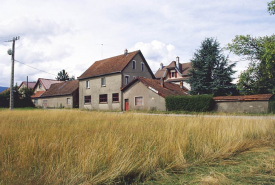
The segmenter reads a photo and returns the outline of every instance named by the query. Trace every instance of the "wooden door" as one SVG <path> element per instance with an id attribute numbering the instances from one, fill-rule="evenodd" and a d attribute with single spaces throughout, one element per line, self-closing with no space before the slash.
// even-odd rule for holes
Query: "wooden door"
<path id="1" fill-rule="evenodd" d="M 125 111 L 128 111 L 129 109 L 129 100 L 127 99 L 125 99 Z"/>

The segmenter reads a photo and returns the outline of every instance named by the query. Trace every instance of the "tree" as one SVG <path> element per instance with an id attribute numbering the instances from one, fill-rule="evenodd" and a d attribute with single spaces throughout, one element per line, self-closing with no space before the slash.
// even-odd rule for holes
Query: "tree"
<path id="1" fill-rule="evenodd" d="M 63 69 L 63 70 L 60 71 L 57 76 L 56 79 L 60 81 L 68 81 L 75 80 L 75 77 L 73 76 L 70 78 L 67 72 Z"/>
<path id="2" fill-rule="evenodd" d="M 249 35 L 244 36 L 244 35 L 236 36 L 232 41 L 232 43 L 227 44 L 227 49 L 246 60 L 250 60 L 249 68 L 245 71 L 241 73 L 239 77 L 240 79 L 237 85 L 239 90 L 241 90 L 243 94 L 274 93 L 274 88 L 275 84 L 274 80 L 275 74 L 275 35 L 262 37 L 253 37 Z M 250 77 L 252 74 L 253 78 Z"/>
<path id="3" fill-rule="evenodd" d="M 201 44 L 200 48 L 195 52 L 192 61 L 191 59 L 192 68 L 189 73 L 190 77 L 187 82 L 190 83 L 191 89 L 190 94 L 205 94 L 224 95 L 228 93 L 230 89 L 234 88 L 234 85 L 230 83 L 232 80 L 231 75 L 236 72 L 232 70 L 236 63 L 229 65 L 228 62 L 228 57 L 224 56 L 218 42 L 212 38 L 206 38 Z"/>
<path id="4" fill-rule="evenodd" d="M 274 15 L 275 13 L 275 0 L 274 0 L 268 3 L 268 12 L 271 14 L 269 15 Z"/>

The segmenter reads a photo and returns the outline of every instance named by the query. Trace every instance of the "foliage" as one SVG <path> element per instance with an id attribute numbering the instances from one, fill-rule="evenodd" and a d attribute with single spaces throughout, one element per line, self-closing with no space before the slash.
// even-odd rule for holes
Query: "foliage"
<path id="1" fill-rule="evenodd" d="M 19 91 L 23 98 L 24 97 L 28 97 L 29 95 L 29 97 L 33 95 L 34 93 L 33 89 L 31 88 L 27 89 L 29 88 L 25 87 L 23 88 L 21 88 L 20 91 Z"/>
<path id="2" fill-rule="evenodd" d="M 267 118 L 262 120 L 258 119 L 240 118 L 203 117 L 199 116 L 193 117 L 152 116 L 144 115 L 95 112 L 63 111 L 34 110 L 30 111 L 16 110 L 12 111 L 0 110 L 0 132 L 1 136 L 0 143 L 1 148 L 0 157 L 0 184 L 144 184 L 147 180 L 152 181 L 167 177 L 173 174 L 187 175 L 183 178 L 178 178 L 179 184 L 196 184 L 206 176 L 196 170 L 206 163 L 210 171 L 207 175 L 215 175 L 215 166 L 221 161 L 221 174 L 227 169 L 226 177 L 233 177 L 241 174 L 247 178 L 260 174 L 252 167 L 253 161 L 250 160 L 248 164 L 241 169 L 233 170 L 227 166 L 231 163 L 233 167 L 244 163 L 242 159 L 231 161 L 247 150 L 246 154 L 250 154 L 251 150 L 261 147 L 269 147 L 274 141 L 275 135 L 274 120 Z M 264 168 L 266 176 L 274 179 L 274 150 L 272 158 L 265 163 L 270 168 Z M 187 178 L 195 173 L 197 175 L 194 181 Z M 237 181 L 240 185 L 244 181 Z M 223 184 L 216 181 L 214 184 Z M 251 179 L 249 184 L 254 183 Z"/>
<path id="3" fill-rule="evenodd" d="M 15 108 L 30 107 L 34 107 L 34 105 L 32 101 L 30 96 L 33 94 L 32 90 L 29 90 L 29 94 L 22 95 L 18 90 L 17 86 L 15 86 L 14 89 L 14 94 L 13 92 L 14 100 L 14 106 Z M 8 90 L 1 94 L 0 95 L 0 107 L 8 108 L 10 104 L 10 90 Z M 26 92 L 26 88 L 25 90 L 22 90 L 22 92 Z"/>
<path id="4" fill-rule="evenodd" d="M 211 111 L 213 108 L 213 96 L 211 95 L 194 95 L 192 96 L 167 96 L 165 99 L 166 107 L 168 111 L 189 111 L 200 112 Z"/>
<path id="5" fill-rule="evenodd" d="M 56 80 L 63 81 L 68 81 L 75 80 L 75 77 L 74 76 L 70 77 L 69 78 L 69 74 L 63 69 L 64 70 L 61 70 L 58 74 L 56 78 Z"/>
<path id="6" fill-rule="evenodd" d="M 228 94 L 230 90 L 234 88 L 234 84 L 231 84 L 232 79 L 231 75 L 236 72 L 232 70 L 235 64 L 228 64 L 228 57 L 224 56 L 218 42 L 212 38 L 206 38 L 201 44 L 200 48 L 194 53 L 194 57 L 191 61 L 192 65 L 192 69 L 189 72 L 190 77 L 187 82 L 190 83 L 191 89 L 190 94 L 206 94 L 223 95 Z"/>
<path id="7" fill-rule="evenodd" d="M 275 91 L 274 87 L 275 83 L 274 79 L 275 75 L 275 35 L 262 37 L 253 37 L 249 35 L 243 36 L 245 35 L 237 35 L 233 41 L 227 45 L 227 49 L 237 55 L 242 57 L 242 59 L 249 60 L 251 61 L 249 68 L 239 75 L 240 81 L 237 85 L 240 91 L 244 94 L 270 93 L 274 93 Z M 250 75 L 252 75 L 252 79 L 250 79 Z M 247 89 L 247 85 L 249 86 Z"/>
<path id="8" fill-rule="evenodd" d="M 274 15 L 275 13 L 275 0 L 274 0 L 268 3 L 268 12 L 271 14 L 269 15 Z"/>

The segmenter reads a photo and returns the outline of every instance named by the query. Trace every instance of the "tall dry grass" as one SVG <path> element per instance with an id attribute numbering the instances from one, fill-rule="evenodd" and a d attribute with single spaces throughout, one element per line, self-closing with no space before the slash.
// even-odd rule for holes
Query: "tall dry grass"
<path id="1" fill-rule="evenodd" d="M 5 111 L 0 111 L 0 184 L 109 184 L 144 180 L 163 175 L 167 172 L 184 170 L 186 166 L 220 158 L 227 158 L 238 153 L 252 148 L 272 145 L 275 137 L 274 120 L 269 119 L 258 120 L 223 118 L 185 117 L 173 117 L 94 112 L 34 110 L 30 111 Z"/>

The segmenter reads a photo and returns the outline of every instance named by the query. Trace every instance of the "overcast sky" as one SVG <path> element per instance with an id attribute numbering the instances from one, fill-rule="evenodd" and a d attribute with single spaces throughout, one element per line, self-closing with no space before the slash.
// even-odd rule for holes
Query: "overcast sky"
<path id="1" fill-rule="evenodd" d="M 59 71 L 65 69 L 70 75 L 79 76 L 96 61 L 102 59 L 123 54 L 125 47 L 130 51 L 141 50 L 154 73 L 158 70 L 161 61 L 165 66 L 179 56 L 182 63 L 190 61 L 203 40 L 208 37 L 216 37 L 222 48 L 237 35 L 265 36 L 274 34 L 275 26 L 275 16 L 271 16 L 267 11 L 267 2 L 272 0 L 173 0 L 140 0 L 136 1 L 126 0 L 46 0 L 0 0 L 0 86 L 10 87 L 11 58 L 6 52 L 12 46 L 12 42 L 3 42 L 20 35 L 20 40 L 16 41 L 15 60 L 20 61 L 15 63 L 15 81 L 18 85 L 29 76 L 29 81 L 35 81 L 39 78 L 54 79 Z M 235 69 L 239 72 L 235 73 L 236 78 L 240 71 L 246 69 L 248 62 L 239 62 Z M 233 61 L 238 61 L 239 57 L 229 54 L 229 58 Z M 30 66 L 46 72 L 42 72 L 27 66 Z"/>

